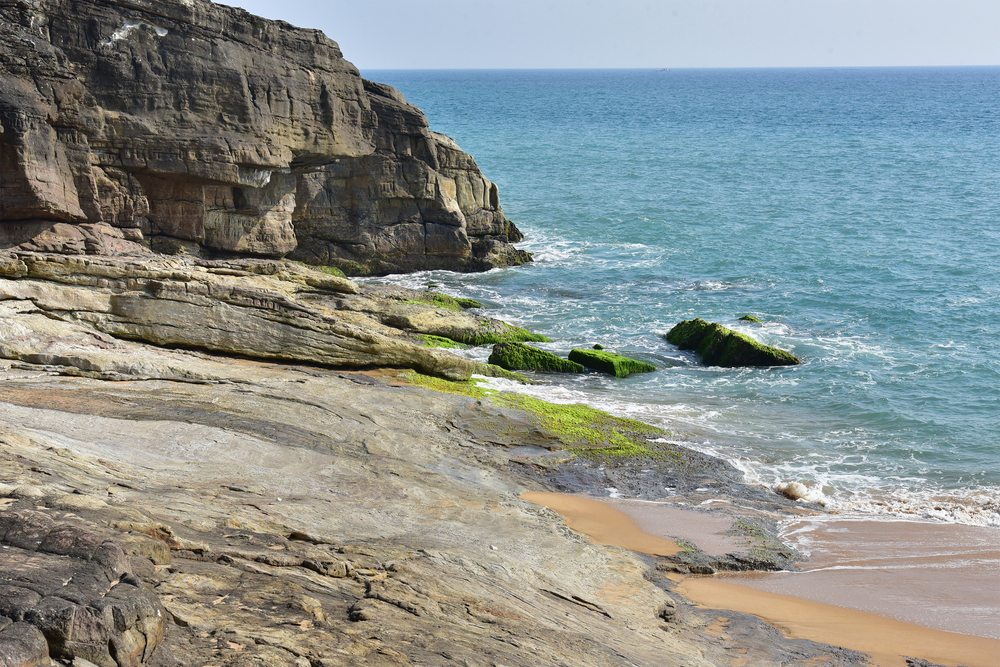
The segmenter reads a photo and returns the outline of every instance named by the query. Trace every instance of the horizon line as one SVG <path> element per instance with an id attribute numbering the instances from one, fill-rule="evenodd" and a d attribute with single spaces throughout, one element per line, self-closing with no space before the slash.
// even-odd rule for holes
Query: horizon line
<path id="1" fill-rule="evenodd" d="M 634 71 L 713 70 L 759 70 L 796 69 L 800 70 L 867 69 L 960 69 L 983 68 L 1000 68 L 1000 63 L 994 64 L 959 65 L 791 65 L 769 66 L 691 66 L 591 67 L 423 67 L 362 67 L 354 64 L 360 70 L 385 71 L 621 71 L 625 70 Z"/>

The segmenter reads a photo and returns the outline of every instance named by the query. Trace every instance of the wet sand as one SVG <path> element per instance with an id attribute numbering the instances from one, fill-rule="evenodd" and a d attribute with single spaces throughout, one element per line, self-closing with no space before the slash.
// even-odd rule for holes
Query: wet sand
<path id="1" fill-rule="evenodd" d="M 904 656 L 917 657 L 945 666 L 995 667 L 1000 659 L 1000 641 L 991 639 L 935 630 L 869 613 L 816 602 L 800 598 L 761 591 L 714 577 L 689 577 L 680 584 L 679 589 L 684 596 L 704 607 L 738 611 L 759 617 L 776 627 L 789 637 L 806 639 L 847 648 L 870 654 L 878 667 L 907 667 Z"/>
<path id="2" fill-rule="evenodd" d="M 774 593 L 789 595 L 872 613 L 940 630 L 1000 639 L 1000 529 L 985 527 L 900 521 L 844 520 L 825 517 L 797 521 L 789 524 L 782 531 L 785 541 L 811 556 L 801 565 L 803 572 L 744 573 L 724 575 L 728 581 Z"/>
<path id="3" fill-rule="evenodd" d="M 789 636 L 840 646 L 870 654 L 879 667 L 906 667 L 905 656 L 917 657 L 947 666 L 990 667 L 997 665 L 1000 648 L 995 621 L 1000 604 L 1000 585 L 996 584 L 1000 554 L 995 547 L 1000 530 L 965 526 L 884 522 L 805 519 L 787 526 L 784 532 L 790 542 L 813 553 L 805 572 L 758 573 L 684 578 L 680 592 L 701 606 L 749 613 L 767 621 Z M 615 545 L 644 553 L 671 555 L 660 550 L 666 534 L 690 540 L 708 553 L 731 551 L 735 538 L 719 535 L 728 521 L 697 512 L 623 499 L 593 499 L 554 493 L 528 493 L 520 497 L 545 505 L 565 516 L 570 527 L 591 537 L 596 543 Z M 985 635 L 977 636 L 945 631 L 940 627 Z"/>
<path id="4" fill-rule="evenodd" d="M 597 544 L 617 546 L 642 553 L 667 556 L 677 554 L 681 549 L 675 542 L 643 531 L 631 517 L 607 504 L 593 499 L 557 493 L 529 492 L 519 497 L 546 506 L 564 516 L 569 527 L 588 536 Z"/>

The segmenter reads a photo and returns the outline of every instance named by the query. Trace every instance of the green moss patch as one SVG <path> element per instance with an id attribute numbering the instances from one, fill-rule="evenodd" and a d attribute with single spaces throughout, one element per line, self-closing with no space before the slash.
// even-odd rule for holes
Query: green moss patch
<path id="1" fill-rule="evenodd" d="M 475 346 L 479 346 L 511 342 L 552 342 L 549 338 L 543 335 L 533 333 L 525 329 L 497 321 L 492 321 L 485 324 L 474 332 L 464 334 L 460 337 L 460 342 Z"/>
<path id="2" fill-rule="evenodd" d="M 512 342 L 510 343 L 499 343 L 495 345 L 489 359 L 489 363 L 508 370 L 525 370 L 552 373 L 581 373 L 585 370 L 583 366 L 575 362 L 564 359 L 550 352 L 520 343 Z"/>
<path id="3" fill-rule="evenodd" d="M 424 340 L 424 347 L 451 349 L 467 349 L 469 346 L 455 341 L 447 337 L 424 334 L 419 337 Z"/>
<path id="4" fill-rule="evenodd" d="M 408 371 L 400 377 L 407 383 L 446 393 L 462 395 L 477 399 L 483 399 L 496 391 L 480 387 L 475 379 L 463 382 L 455 382 L 422 374 L 416 371 Z"/>
<path id="5" fill-rule="evenodd" d="M 506 379 L 518 382 L 524 384 L 535 384 L 525 376 L 491 363 L 480 363 L 477 367 L 476 374 L 483 375 L 489 377 L 494 377 Z"/>
<path id="6" fill-rule="evenodd" d="M 619 377 L 623 378 L 635 373 L 656 371 L 655 365 L 614 353 L 602 350 L 593 350 L 573 349 L 569 355 L 569 359 L 586 367 Z"/>
<path id="7" fill-rule="evenodd" d="M 762 323 L 762 320 L 753 315 L 744 315 L 739 318 L 739 320 L 757 323 Z"/>
<path id="8" fill-rule="evenodd" d="M 667 435 L 662 429 L 634 420 L 616 417 L 598 409 L 578 404 L 570 405 L 554 404 L 526 395 L 504 392 L 490 397 L 489 402 L 504 407 L 522 410 L 533 415 L 540 427 L 557 437 L 577 454 L 590 458 L 650 456 L 656 453 L 649 445 L 649 439 Z"/>
<path id="9" fill-rule="evenodd" d="M 710 323 L 700 318 L 679 323 L 666 334 L 666 339 L 681 349 L 690 349 L 701 355 L 704 365 L 727 367 L 753 366 L 758 367 L 795 365 L 800 363 L 799 359 L 790 353 L 758 342 L 746 335 L 729 329 L 717 323 Z"/>

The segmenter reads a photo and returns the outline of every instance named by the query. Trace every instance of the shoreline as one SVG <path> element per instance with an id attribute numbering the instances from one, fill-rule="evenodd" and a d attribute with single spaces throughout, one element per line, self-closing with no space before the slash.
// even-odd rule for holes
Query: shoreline
<path id="1" fill-rule="evenodd" d="M 721 572 L 713 576 L 684 575 L 671 577 L 682 595 L 705 609 L 723 609 L 751 614 L 778 628 L 787 638 L 806 639 L 870 654 L 878 667 L 907 667 L 906 656 L 948 665 L 967 665 L 971 667 L 989 667 L 1000 649 L 1000 639 L 944 630 L 927 625 L 899 620 L 888 615 L 871 613 L 846 605 L 827 604 L 815 598 L 830 590 L 831 582 L 825 582 L 827 588 L 814 591 L 812 597 L 769 592 L 765 587 L 769 579 L 782 576 L 795 577 L 801 573 L 783 572 L 755 572 L 741 573 Z M 563 515 L 571 528 L 592 537 L 597 544 L 611 544 L 653 555 L 670 555 L 643 548 L 643 540 L 662 540 L 668 535 L 710 550 L 741 545 L 717 540 L 726 529 L 726 520 L 718 519 L 712 524 L 678 521 L 685 514 L 700 514 L 693 510 L 664 505 L 670 516 L 652 520 L 642 506 L 624 499 L 595 498 L 575 495 L 527 493 L 520 497 L 548 506 Z M 595 504 L 614 506 L 614 511 L 594 511 Z M 641 521 L 645 538 L 635 535 L 636 520 Z M 868 591 L 870 596 L 890 594 L 886 590 Z M 764 586 L 747 584 L 751 578 Z"/>
<path id="2" fill-rule="evenodd" d="M 166 642 L 182 653 L 186 641 L 207 664 L 223 659 L 203 628 L 223 628 L 233 647 L 269 646 L 244 635 L 306 622 L 318 634 L 313 645 L 332 646 L 358 628 L 393 637 L 394 647 L 430 633 L 438 655 L 483 634 L 468 616 L 517 637 L 518 647 L 495 647 L 503 664 L 536 666 L 539 650 L 561 656 L 568 645 L 579 664 L 658 664 L 669 654 L 695 665 L 736 665 L 726 646 L 736 646 L 765 665 L 808 656 L 845 665 L 865 664 L 859 651 L 790 636 L 777 640 L 772 626 L 738 611 L 696 609 L 678 590 L 678 576 L 723 571 L 792 569 L 804 556 L 779 540 L 780 520 L 810 515 L 810 508 L 747 480 L 732 463 L 675 442 L 664 429 L 581 405 L 549 403 L 512 391 L 478 385 L 482 364 L 424 347 L 417 335 L 378 323 L 408 317 L 427 329 L 448 323 L 454 336 L 485 332 L 537 336 L 501 322 L 437 307 L 431 293 L 361 287 L 340 278 L 317 283 L 339 295 L 332 298 L 290 272 L 271 278 L 240 276 L 240 288 L 307 301 L 330 319 L 341 317 L 387 333 L 379 354 L 364 358 L 368 371 L 318 367 L 305 348 L 300 362 L 233 357 L 229 347 L 206 352 L 107 339 L 36 312 L 64 304 L 95 309 L 111 292 L 60 286 L 63 300 L 4 303 L 20 328 L 7 327 L 12 359 L 1 364 L 6 388 L 0 407 L 0 455 L 6 459 L 0 490 L 18 521 L 67 522 L 122 542 L 136 572 L 175 620 Z M 518 496 L 534 491 L 603 494 L 612 489 L 623 498 L 596 500 L 573 520 L 592 521 L 583 528 Z M 233 599 L 233 607 L 214 608 L 234 582 L 246 574 L 273 579 L 281 614 L 259 600 Z M 230 284 L 231 265 L 192 266 L 186 277 L 216 288 Z M 8 289 L 23 302 L 46 284 L 21 280 L 16 262 Z M 600 541 L 633 549 L 597 545 L 572 528 L 592 533 L 604 523 L 615 527 Z M 25 256 L 33 268 L 42 261 L 70 270 L 59 257 Z M 641 507 L 626 526 L 615 511 L 630 504 Z M 403 358 L 410 369 L 388 369 L 384 360 Z M 193 320 L 187 341 L 212 322 Z M 422 647 L 409 647 L 410 659 L 426 664 Z M 287 321 L 309 330 L 299 308 Z M 261 613 L 261 619 L 240 618 L 247 608 Z M 251 323 L 260 313 L 236 310 Z M 44 366 L 32 354 L 48 348 Z M 151 267 L 128 266 L 145 278 Z M 597 505 L 610 511 L 593 522 Z M 668 490 L 673 509 L 659 504 Z M 251 337 L 237 351 L 260 343 Z M 217 581 L 203 588 L 198 576 Z M 169 309 L 182 302 L 159 299 Z"/>

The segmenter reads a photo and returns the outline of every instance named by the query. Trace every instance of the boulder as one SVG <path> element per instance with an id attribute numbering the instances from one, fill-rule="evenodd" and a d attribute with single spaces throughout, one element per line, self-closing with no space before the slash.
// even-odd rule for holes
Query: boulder
<path id="1" fill-rule="evenodd" d="M 494 348 L 487 362 L 508 370 L 515 371 L 523 370 L 553 373 L 581 373 L 585 370 L 584 366 L 578 363 L 564 359 L 550 352 L 520 343 L 497 343 Z"/>
<path id="2" fill-rule="evenodd" d="M 569 355 L 569 359 L 588 368 L 600 371 L 607 374 L 622 378 L 635 373 L 650 372 L 657 370 L 655 365 L 604 350 L 595 350 L 573 349 Z"/>
<path id="3" fill-rule="evenodd" d="M 758 342 L 746 335 L 729 329 L 717 323 L 710 323 L 700 318 L 679 323 L 666 334 L 666 340 L 684 350 L 693 350 L 700 355 L 704 364 L 710 366 L 733 367 L 749 366 L 756 367 L 795 365 L 800 363 L 799 359 L 790 353 Z"/>

